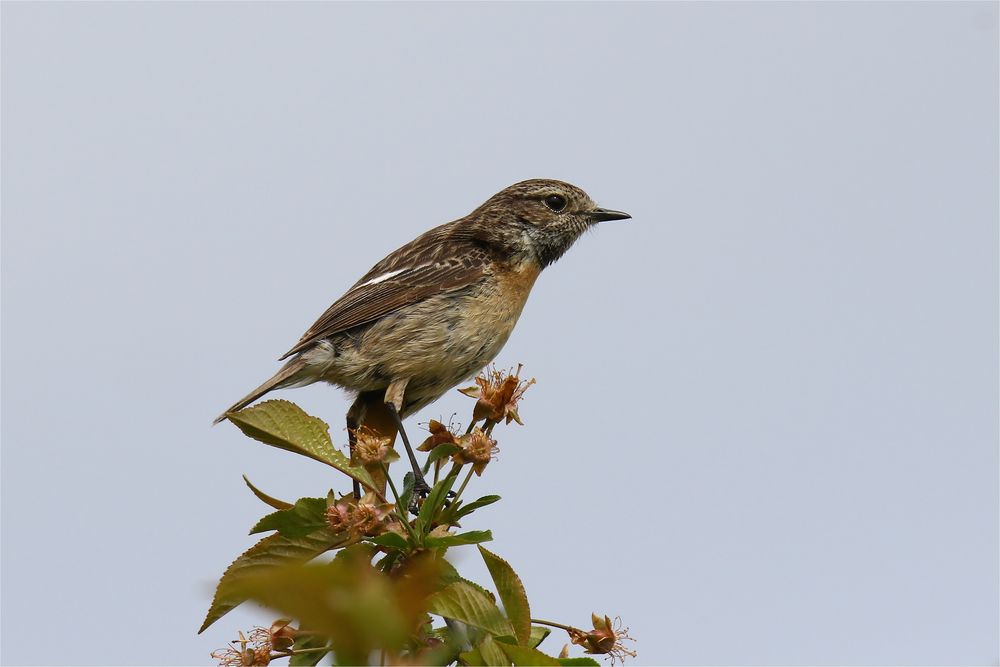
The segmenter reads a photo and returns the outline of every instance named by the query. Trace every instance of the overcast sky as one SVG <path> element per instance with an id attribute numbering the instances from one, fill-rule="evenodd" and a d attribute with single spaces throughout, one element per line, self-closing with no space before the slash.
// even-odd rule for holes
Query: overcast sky
<path id="1" fill-rule="evenodd" d="M 998 12 L 996 3 L 538 4 L 5 3 L 2 8 L 2 663 L 7 664 L 205 664 L 210 651 L 271 614 L 242 607 L 197 637 L 214 582 L 234 556 L 253 543 L 246 531 L 266 509 L 243 487 L 241 472 L 279 498 L 322 494 L 334 481 L 323 466 L 249 441 L 229 424 L 210 428 L 211 418 L 278 368 L 276 360 L 332 301 L 383 255 L 431 226 L 462 216 L 505 185 L 530 177 L 560 178 L 581 186 L 601 205 L 631 212 L 633 221 L 601 225 L 542 276 L 498 364 L 522 363 L 537 380 L 520 410 L 526 426 L 499 429 L 500 456 L 468 493 L 504 495 L 469 528 L 494 528 L 492 548 L 519 569 L 537 616 L 584 625 L 593 611 L 621 616 L 638 640 L 638 664 L 998 664 Z M 338 446 L 348 400 L 340 390 L 315 385 L 281 394 L 330 422 Z M 454 391 L 410 421 L 467 414 L 472 402 Z M 472 552 L 459 566 L 481 582 L 488 576 Z M 553 636 L 542 647 L 557 653 L 565 638 Z"/>

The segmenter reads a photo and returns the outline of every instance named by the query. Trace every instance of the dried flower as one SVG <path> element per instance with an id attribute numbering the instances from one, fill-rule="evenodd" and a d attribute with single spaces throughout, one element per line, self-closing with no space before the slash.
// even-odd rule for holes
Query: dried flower
<path id="1" fill-rule="evenodd" d="M 345 496 L 327 507 L 326 514 L 326 519 L 329 526 L 334 532 L 346 532 L 355 537 L 380 535 L 387 529 L 386 517 L 392 512 L 394 506 L 390 504 L 375 504 L 373 494 L 369 493 L 359 500 L 355 500 L 352 496 Z"/>
<path id="2" fill-rule="evenodd" d="M 453 444 L 457 445 L 458 441 L 454 433 L 445 425 L 435 420 L 430 420 L 428 424 L 428 429 L 431 435 L 420 444 L 417 448 L 418 451 L 428 452 L 442 444 Z"/>
<path id="3" fill-rule="evenodd" d="M 473 414 L 473 421 L 484 419 L 498 423 L 503 420 L 507 424 L 515 420 L 519 425 L 523 425 L 517 411 L 517 405 L 528 388 L 535 383 L 535 379 L 521 382 L 519 375 L 522 367 L 519 363 L 516 371 L 509 373 L 491 367 L 475 378 L 476 386 L 458 390 L 463 394 L 478 399 Z"/>
<path id="4" fill-rule="evenodd" d="M 393 439 L 381 435 L 368 427 L 362 426 L 354 431 L 355 439 L 355 445 L 353 451 L 353 465 L 372 466 L 379 468 L 381 463 L 390 463 L 400 458 L 392 447 Z"/>
<path id="5" fill-rule="evenodd" d="M 628 649 L 622 644 L 622 640 L 635 641 L 628 634 L 629 630 L 627 627 L 623 628 L 620 617 L 616 617 L 613 623 L 608 616 L 601 617 L 592 613 L 593 630 L 586 632 L 575 628 L 568 630 L 572 643 L 584 647 L 586 653 L 608 655 L 613 665 L 616 661 L 623 662 L 625 657 L 633 657 L 637 655 L 636 651 Z"/>
<path id="6" fill-rule="evenodd" d="M 484 431 L 477 427 L 468 434 L 464 435 L 458 439 L 459 450 L 453 456 L 453 461 L 459 464 L 471 463 L 476 474 L 480 476 L 487 465 L 498 451 L 495 440 L 491 439 Z"/>
<path id="7" fill-rule="evenodd" d="M 225 649 L 213 651 L 210 655 L 213 659 L 218 660 L 220 667 L 250 667 L 265 666 L 269 665 L 272 646 L 269 632 L 263 628 L 255 628 L 250 634 L 249 640 L 240 630 L 238 640 L 230 642 L 230 646 Z"/>
<path id="8" fill-rule="evenodd" d="M 291 619 L 283 619 L 276 619 L 267 630 L 260 627 L 254 629 L 250 634 L 251 641 L 256 640 L 262 642 L 266 642 L 273 650 L 282 652 L 290 650 L 294 643 L 297 633 L 296 628 L 291 625 Z"/>

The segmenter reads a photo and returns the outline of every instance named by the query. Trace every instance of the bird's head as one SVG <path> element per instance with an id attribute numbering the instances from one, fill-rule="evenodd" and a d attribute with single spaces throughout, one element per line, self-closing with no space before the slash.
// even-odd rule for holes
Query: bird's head
<path id="1" fill-rule="evenodd" d="M 465 219 L 476 225 L 486 238 L 502 245 L 513 255 L 532 255 L 543 267 L 560 258 L 584 232 L 599 222 L 628 219 L 630 214 L 598 207 L 582 189 L 565 182 L 547 179 L 531 179 L 511 185 L 493 196 Z"/>

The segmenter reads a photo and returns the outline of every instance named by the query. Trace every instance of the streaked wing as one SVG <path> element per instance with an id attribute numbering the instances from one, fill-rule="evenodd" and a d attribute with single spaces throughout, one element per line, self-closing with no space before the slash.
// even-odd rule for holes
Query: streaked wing
<path id="1" fill-rule="evenodd" d="M 449 243 L 451 252 L 414 252 L 415 248 L 405 246 L 382 261 L 350 290 L 334 303 L 310 328 L 295 346 L 280 359 L 285 359 L 318 341 L 358 326 L 372 322 L 404 306 L 443 292 L 462 288 L 478 282 L 484 276 L 487 263 L 487 253 L 471 244 Z"/>

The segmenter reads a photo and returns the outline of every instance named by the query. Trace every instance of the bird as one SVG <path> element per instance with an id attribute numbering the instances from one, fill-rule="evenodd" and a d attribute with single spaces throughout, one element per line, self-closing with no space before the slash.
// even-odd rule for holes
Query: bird
<path id="1" fill-rule="evenodd" d="M 317 319 L 280 361 L 286 362 L 273 376 L 231 406 L 213 422 L 218 423 L 272 391 L 324 382 L 342 387 L 355 395 L 346 419 L 352 455 L 357 430 L 364 425 L 395 440 L 397 431 L 403 440 L 414 475 L 414 492 L 425 496 L 429 491 L 402 424 L 405 418 L 433 402 L 462 381 L 471 378 L 494 359 L 508 340 L 540 272 L 560 258 L 583 234 L 600 222 L 631 219 L 628 213 L 599 207 L 580 187 L 552 179 L 528 179 L 502 189 L 469 214 L 425 232 L 380 260 Z M 355 497 L 361 492 L 355 481 Z"/>

